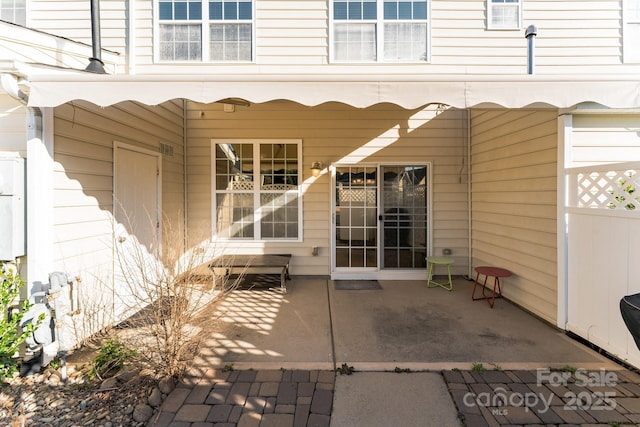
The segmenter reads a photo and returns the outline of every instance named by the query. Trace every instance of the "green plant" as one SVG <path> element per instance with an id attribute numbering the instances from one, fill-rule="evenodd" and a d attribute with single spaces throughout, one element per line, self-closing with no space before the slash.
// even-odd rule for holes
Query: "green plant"
<path id="1" fill-rule="evenodd" d="M 225 372 L 230 372 L 234 371 L 234 367 L 233 364 L 227 364 L 223 367 L 222 371 Z"/>
<path id="2" fill-rule="evenodd" d="M 564 365 L 560 370 L 560 371 L 574 373 L 578 370 L 574 367 L 569 365 Z"/>
<path id="3" fill-rule="evenodd" d="M 354 372 L 354 368 L 346 363 L 343 363 L 341 367 L 337 368 L 336 367 L 336 371 L 340 373 L 342 375 L 350 375 Z"/>
<path id="4" fill-rule="evenodd" d="M 62 363 L 59 357 L 56 357 L 49 362 L 49 367 L 52 369 L 57 370 L 61 368 L 62 364 Z"/>
<path id="5" fill-rule="evenodd" d="M 472 371 L 480 373 L 482 373 L 486 371 L 486 369 L 482 363 L 473 363 L 472 367 Z"/>
<path id="6" fill-rule="evenodd" d="M 100 348 L 98 353 L 92 361 L 92 368 L 90 372 L 90 377 L 97 377 L 100 379 L 113 375 L 121 369 L 127 361 L 135 357 L 137 353 L 136 351 L 128 348 L 123 344 L 115 340 L 107 340 Z"/>
<path id="7" fill-rule="evenodd" d="M 35 322 L 29 322 L 24 328 L 20 329 L 20 324 L 25 314 L 32 305 L 28 300 L 24 300 L 20 305 L 18 302 L 19 298 L 20 288 L 24 286 L 24 281 L 11 267 L 6 264 L 0 264 L 0 361 L 0 382 L 4 382 L 5 379 L 17 372 L 18 359 L 15 358 L 15 355 L 21 345 L 27 338 L 39 325 L 43 319 L 43 315 Z"/>
<path id="8" fill-rule="evenodd" d="M 411 369 L 407 368 L 403 368 L 395 367 L 394 372 L 397 373 L 410 373 L 411 371 Z"/>
<path id="9" fill-rule="evenodd" d="M 618 186 L 617 191 L 612 188 L 610 188 L 607 190 L 609 194 L 614 195 L 615 203 L 611 202 L 606 206 L 610 209 L 615 209 L 619 206 L 623 206 L 625 210 L 636 210 L 636 203 L 640 202 L 640 197 L 633 198 L 632 194 L 636 191 L 634 186 L 628 183 L 626 179 L 621 178 L 616 181 L 616 183 Z M 627 200 L 627 195 L 632 198 L 632 201 L 625 203 Z M 628 177 L 632 178 L 633 174 L 634 173 L 628 172 Z"/>

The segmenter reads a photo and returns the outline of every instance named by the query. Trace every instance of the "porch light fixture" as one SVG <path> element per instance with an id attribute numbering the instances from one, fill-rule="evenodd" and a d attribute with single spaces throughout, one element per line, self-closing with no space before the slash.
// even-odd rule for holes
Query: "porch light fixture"
<path id="1" fill-rule="evenodd" d="M 313 177 L 318 177 L 320 174 L 323 168 L 323 164 L 320 162 L 313 162 L 311 166 L 311 172 Z"/>
<path id="2" fill-rule="evenodd" d="M 217 102 L 231 105 L 248 107 L 251 106 L 251 102 L 244 99 L 238 98 L 226 98 L 218 101 Z"/>

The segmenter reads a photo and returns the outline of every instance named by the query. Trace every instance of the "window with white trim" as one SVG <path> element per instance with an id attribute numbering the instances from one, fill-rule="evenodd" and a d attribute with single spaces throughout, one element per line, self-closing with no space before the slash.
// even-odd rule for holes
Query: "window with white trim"
<path id="1" fill-rule="evenodd" d="M 622 3 L 624 8 L 623 15 L 624 22 L 623 29 L 623 62 L 628 63 L 636 63 L 640 62 L 640 0 L 626 0 Z"/>
<path id="2" fill-rule="evenodd" d="M 487 25 L 489 29 L 522 29 L 522 0 L 487 0 Z"/>
<path id="3" fill-rule="evenodd" d="M 157 54 L 160 61 L 187 61 L 248 62 L 253 60 L 253 0 L 158 0 L 158 43 Z"/>
<path id="4" fill-rule="evenodd" d="M 428 0 L 332 0 L 332 59 L 337 62 L 425 62 L 429 60 L 429 45 L 430 17 Z"/>
<path id="5" fill-rule="evenodd" d="M 0 0 L 0 19 L 6 21 L 25 26 L 26 24 L 26 0 Z"/>
<path id="6" fill-rule="evenodd" d="M 299 167 L 301 163 L 301 141 L 283 140 L 213 140 L 212 145 L 213 184 L 214 192 L 213 203 L 214 235 L 218 239 L 269 240 L 300 240 L 302 220 L 301 186 L 302 180 Z"/>

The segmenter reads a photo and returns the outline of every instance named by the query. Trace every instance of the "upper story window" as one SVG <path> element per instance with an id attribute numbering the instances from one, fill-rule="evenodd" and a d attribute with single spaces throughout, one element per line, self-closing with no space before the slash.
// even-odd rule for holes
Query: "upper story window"
<path id="1" fill-rule="evenodd" d="M 623 61 L 627 63 L 636 63 L 640 62 L 640 0 L 625 0 L 623 3 L 624 7 L 623 16 L 624 21 L 623 32 Z"/>
<path id="2" fill-rule="evenodd" d="M 26 25 L 26 0 L 0 0 L 0 19 L 21 25 Z"/>
<path id="3" fill-rule="evenodd" d="M 158 0 L 158 58 L 162 61 L 208 61 L 241 62 L 251 61 L 253 56 L 253 0 Z"/>
<path id="4" fill-rule="evenodd" d="M 429 32 L 430 20 L 427 0 L 332 0 L 332 47 L 332 60 L 339 62 L 424 62 L 429 60 Z"/>
<path id="5" fill-rule="evenodd" d="M 487 7 L 487 13 L 488 29 L 521 29 L 522 25 L 522 0 L 488 0 Z"/>

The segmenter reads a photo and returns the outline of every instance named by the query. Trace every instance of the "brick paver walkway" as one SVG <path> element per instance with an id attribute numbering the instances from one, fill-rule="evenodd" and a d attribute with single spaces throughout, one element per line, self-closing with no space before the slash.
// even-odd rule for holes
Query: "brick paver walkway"
<path id="1" fill-rule="evenodd" d="M 640 426 L 640 376 L 632 372 L 624 370 L 617 371 L 591 370 L 552 371 L 548 369 L 540 370 L 512 371 L 488 370 L 483 372 L 469 371 L 443 371 L 445 380 L 462 419 L 467 427 L 535 425 L 558 426 L 590 426 L 597 425 L 620 426 Z"/>
<path id="2" fill-rule="evenodd" d="M 149 425 L 156 427 L 286 427 L 329 426 L 334 393 L 335 375 L 334 371 L 312 370 L 248 370 L 234 371 L 210 370 L 200 378 L 188 379 L 178 385 L 164 401 L 158 414 L 153 417 Z"/>
<path id="3" fill-rule="evenodd" d="M 632 426 L 640 426 L 640 375 L 627 370 L 611 371 L 582 369 L 567 371 L 542 369 L 538 370 L 491 370 L 481 371 L 444 370 L 442 374 L 459 413 L 460 420 L 466 427 L 511 426 Z M 161 427 L 330 427 L 336 372 L 323 370 L 250 370 L 226 371 L 213 369 L 181 382 L 164 401 L 160 412 L 152 418 L 148 426 Z"/>

